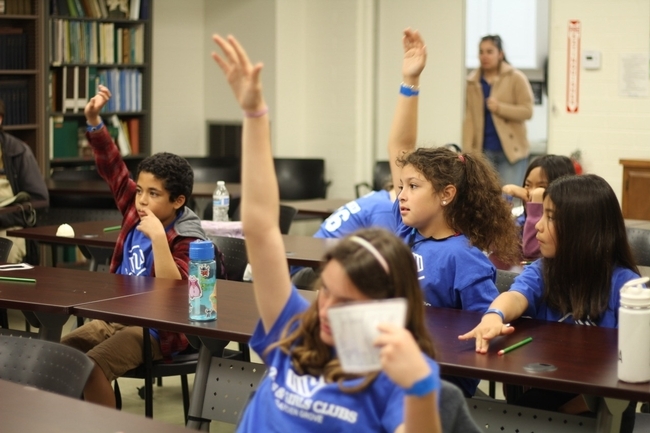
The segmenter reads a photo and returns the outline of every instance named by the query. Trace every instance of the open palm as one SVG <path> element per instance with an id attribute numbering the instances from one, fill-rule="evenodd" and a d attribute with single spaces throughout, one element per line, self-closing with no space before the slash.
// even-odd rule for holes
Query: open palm
<path id="1" fill-rule="evenodd" d="M 426 64 L 426 47 L 421 36 L 417 30 L 406 29 L 404 32 L 403 42 L 404 50 L 404 57 L 402 71 L 403 75 L 415 77 L 420 75 Z"/>

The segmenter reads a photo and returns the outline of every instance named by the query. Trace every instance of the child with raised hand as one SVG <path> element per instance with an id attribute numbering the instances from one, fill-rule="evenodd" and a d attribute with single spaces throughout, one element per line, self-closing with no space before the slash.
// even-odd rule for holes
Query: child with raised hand
<path id="1" fill-rule="evenodd" d="M 403 39 L 404 57 L 402 69 L 403 81 L 389 137 L 388 151 L 393 183 L 398 189 L 398 195 L 393 207 L 396 234 L 409 245 L 416 260 L 420 284 L 423 291 L 426 305 L 485 312 L 498 293 L 495 283 L 496 271 L 484 252 L 497 251 L 502 261 L 510 263 L 520 260 L 518 229 L 511 217 L 509 206 L 503 198 L 497 172 L 481 154 L 457 153 L 445 147 L 415 149 L 417 134 L 419 81 L 426 62 L 426 47 L 418 31 L 405 29 Z M 466 378 L 448 378 L 463 389 L 466 397 L 473 396 L 479 380 Z"/>
<path id="2" fill-rule="evenodd" d="M 152 276 L 185 280 L 188 276 L 189 246 L 192 241 L 206 238 L 198 216 L 185 205 L 193 190 L 193 169 L 184 158 L 170 153 L 159 153 L 146 158 L 139 164 L 135 181 L 131 179 L 127 168 L 116 145 L 111 138 L 100 116 L 100 112 L 111 96 L 110 90 L 100 84 L 97 94 L 87 104 L 84 111 L 87 123 L 87 137 L 94 154 L 98 172 L 108 183 L 123 218 L 110 266 L 110 271 L 117 274 L 137 276 Z M 84 400 L 115 408 L 116 401 L 110 382 L 143 362 L 143 329 L 94 319 L 63 337 L 62 343 L 85 352 L 94 361 L 95 366 L 84 389 Z M 153 359 L 158 360 L 171 357 L 173 353 L 183 351 L 189 344 L 185 335 L 161 330 L 152 330 L 151 343 Z M 220 259 L 220 274 L 224 274 L 223 263 Z"/>
<path id="3" fill-rule="evenodd" d="M 536 259 L 541 257 L 539 243 L 536 238 L 537 231 L 535 226 L 542 216 L 543 210 L 542 202 L 545 189 L 556 179 L 568 175 L 576 175 L 575 168 L 570 158 L 559 155 L 545 155 L 534 159 L 529 165 L 524 177 L 524 186 L 509 184 L 503 186 L 502 191 L 508 196 L 520 199 L 525 206 L 523 214 L 517 218 L 517 222 L 522 228 L 522 253 L 524 259 Z"/>
<path id="4" fill-rule="evenodd" d="M 418 32 L 407 29 L 404 33 L 404 45 L 403 80 L 390 134 L 388 147 L 393 181 L 399 192 L 393 208 L 397 234 L 409 244 L 418 264 L 419 278 L 428 305 L 484 312 L 498 293 L 494 282 L 497 273 L 483 252 L 498 251 L 504 260 L 514 262 L 519 256 L 517 229 L 511 217 L 509 208 L 502 196 L 497 173 L 480 154 L 457 153 L 444 147 L 415 149 L 418 111 L 419 78 L 426 61 L 426 48 Z"/>
<path id="5" fill-rule="evenodd" d="M 223 56 L 213 52 L 213 57 L 224 73 L 244 113 L 242 145 L 242 221 L 245 232 L 248 257 L 255 274 L 253 285 L 261 320 L 249 344 L 262 356 L 269 369 L 244 414 L 237 431 L 268 431 L 279 428 L 289 431 L 347 431 L 351 429 L 393 432 L 441 431 L 438 411 L 439 367 L 432 359 L 433 347 L 424 326 L 424 312 L 413 259 L 408 248 L 397 238 L 383 230 L 367 230 L 343 239 L 327 254 L 318 285 L 318 300 L 309 305 L 291 285 L 287 270 L 283 244 L 278 223 L 279 197 L 270 144 L 268 109 L 263 97 L 260 79 L 261 64 L 252 65 L 243 49 L 232 36 L 225 39 L 215 35 L 214 40 L 223 52 Z M 344 373 L 337 358 L 328 317 L 328 308 L 345 302 L 405 296 L 408 304 L 406 329 L 380 325 L 381 336 L 374 343 L 381 348 L 382 371 L 367 375 Z"/>
<path id="6" fill-rule="evenodd" d="M 574 176 L 558 178 L 550 184 L 544 193 L 542 218 L 536 225 L 542 258 L 529 266 L 515 279 L 509 291 L 498 296 L 483 317 L 479 325 L 466 334 L 459 336 L 461 340 L 476 339 L 476 352 L 487 353 L 491 338 L 515 332 L 515 328 L 507 323 L 523 316 L 572 324 L 602 326 L 616 328 L 618 324 L 618 311 L 620 303 L 620 289 L 627 281 L 640 277 L 629 247 L 624 222 L 616 195 L 605 180 L 595 175 Z M 523 400 L 515 403 L 538 406 L 542 400 L 557 407 L 545 406 L 547 410 L 557 409 L 576 395 L 568 395 L 564 398 L 535 398 L 536 404 L 525 404 L 528 393 L 541 394 L 539 390 L 534 389 L 524 394 Z"/>

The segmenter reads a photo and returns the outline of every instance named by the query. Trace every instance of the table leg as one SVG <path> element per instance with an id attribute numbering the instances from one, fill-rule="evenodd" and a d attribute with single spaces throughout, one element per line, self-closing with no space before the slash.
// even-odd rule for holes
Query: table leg
<path id="1" fill-rule="evenodd" d="M 618 433 L 620 430 L 622 415 L 623 411 L 626 409 L 630 402 L 628 401 L 604 397 L 602 400 L 597 413 L 597 433 Z"/>
<path id="2" fill-rule="evenodd" d="M 69 319 L 69 315 L 65 314 L 39 312 L 23 311 L 23 314 L 34 327 L 37 323 L 39 329 L 38 338 L 49 341 L 58 342 L 61 340 L 62 328 Z"/>
<path id="3" fill-rule="evenodd" d="M 202 418 L 202 412 L 210 366 L 212 355 L 210 349 L 203 343 L 199 350 L 199 356 L 193 384 L 193 388 L 188 411 L 188 416 L 187 427 L 197 430 L 209 432 L 210 420 Z"/>

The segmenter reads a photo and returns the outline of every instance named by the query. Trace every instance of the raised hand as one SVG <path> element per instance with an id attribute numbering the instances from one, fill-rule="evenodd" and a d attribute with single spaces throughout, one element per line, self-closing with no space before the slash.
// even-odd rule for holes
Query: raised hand
<path id="1" fill-rule="evenodd" d="M 403 40 L 404 56 L 402 71 L 403 76 L 416 78 L 420 75 L 426 64 L 426 46 L 419 32 L 408 28 L 404 32 Z"/>
<path id="2" fill-rule="evenodd" d="M 262 93 L 262 86 L 260 80 L 260 73 L 263 65 L 259 63 L 252 65 L 245 51 L 233 36 L 229 36 L 225 39 L 218 35 L 213 35 L 213 40 L 222 50 L 224 57 L 213 51 L 212 56 L 223 72 L 234 94 L 242 109 L 246 112 L 256 112 L 266 108 Z"/>
<path id="3" fill-rule="evenodd" d="M 84 113 L 87 120 L 90 124 L 94 126 L 99 124 L 99 114 L 101 110 L 111 97 L 111 93 L 109 89 L 103 85 L 99 85 L 97 94 L 92 98 L 88 102 L 84 109 Z"/>
<path id="4" fill-rule="evenodd" d="M 461 340 L 469 340 L 475 337 L 476 341 L 476 352 L 485 354 L 489 347 L 489 340 L 500 335 L 506 335 L 514 332 L 514 328 L 502 322 L 501 318 L 496 314 L 485 314 L 479 324 L 479 325 L 469 332 L 458 337 Z"/>

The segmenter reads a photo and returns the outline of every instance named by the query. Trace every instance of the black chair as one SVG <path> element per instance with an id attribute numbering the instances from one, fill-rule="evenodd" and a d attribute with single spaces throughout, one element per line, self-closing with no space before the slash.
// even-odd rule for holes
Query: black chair
<path id="1" fill-rule="evenodd" d="M 369 192 L 370 190 L 379 191 L 385 188 L 386 184 L 392 180 L 391 175 L 389 161 L 376 161 L 373 170 L 373 179 L 372 186 L 366 182 L 355 184 L 355 189 L 356 197 L 358 198 Z"/>
<path id="2" fill-rule="evenodd" d="M 650 230 L 631 227 L 626 227 L 626 230 L 629 244 L 634 258 L 637 265 L 642 266 L 650 266 Z"/>
<path id="3" fill-rule="evenodd" d="M 291 206 L 280 204 L 280 218 L 279 222 L 280 230 L 282 234 L 288 234 L 291 226 L 294 219 L 297 214 L 297 209 Z M 238 221 L 241 219 L 240 214 L 240 208 L 238 207 L 233 216 L 233 221 Z M 213 214 L 210 212 L 210 216 Z"/>
<path id="4" fill-rule="evenodd" d="M 214 242 L 216 246 L 222 253 L 224 257 L 228 280 L 237 281 L 243 281 L 243 276 L 248 263 L 244 239 L 239 238 L 220 236 L 211 236 L 210 239 Z"/>
<path id="5" fill-rule="evenodd" d="M 6 380 L 75 398 L 80 398 L 88 378 L 94 366 L 94 362 L 79 350 L 57 343 L 43 340 L 10 336 L 0 336 L 0 379 Z"/>
<path id="6" fill-rule="evenodd" d="M 520 274 L 516 272 L 507 271 L 503 270 L 497 270 L 496 283 L 497 290 L 501 293 L 508 291 L 515 278 Z"/>
<path id="7" fill-rule="evenodd" d="M 7 238 L 0 237 L 0 262 L 6 262 L 9 256 L 9 254 L 13 245 L 13 241 Z M 7 310 L 3 307 L 0 311 L 0 327 L 7 329 L 9 328 L 8 321 L 8 317 Z"/>
<path id="8" fill-rule="evenodd" d="M 309 199 L 326 198 L 327 188 L 330 184 L 325 179 L 325 163 L 324 159 L 306 159 L 284 158 L 274 158 L 274 166 L 279 186 L 280 196 L 280 200 L 302 200 Z"/>

